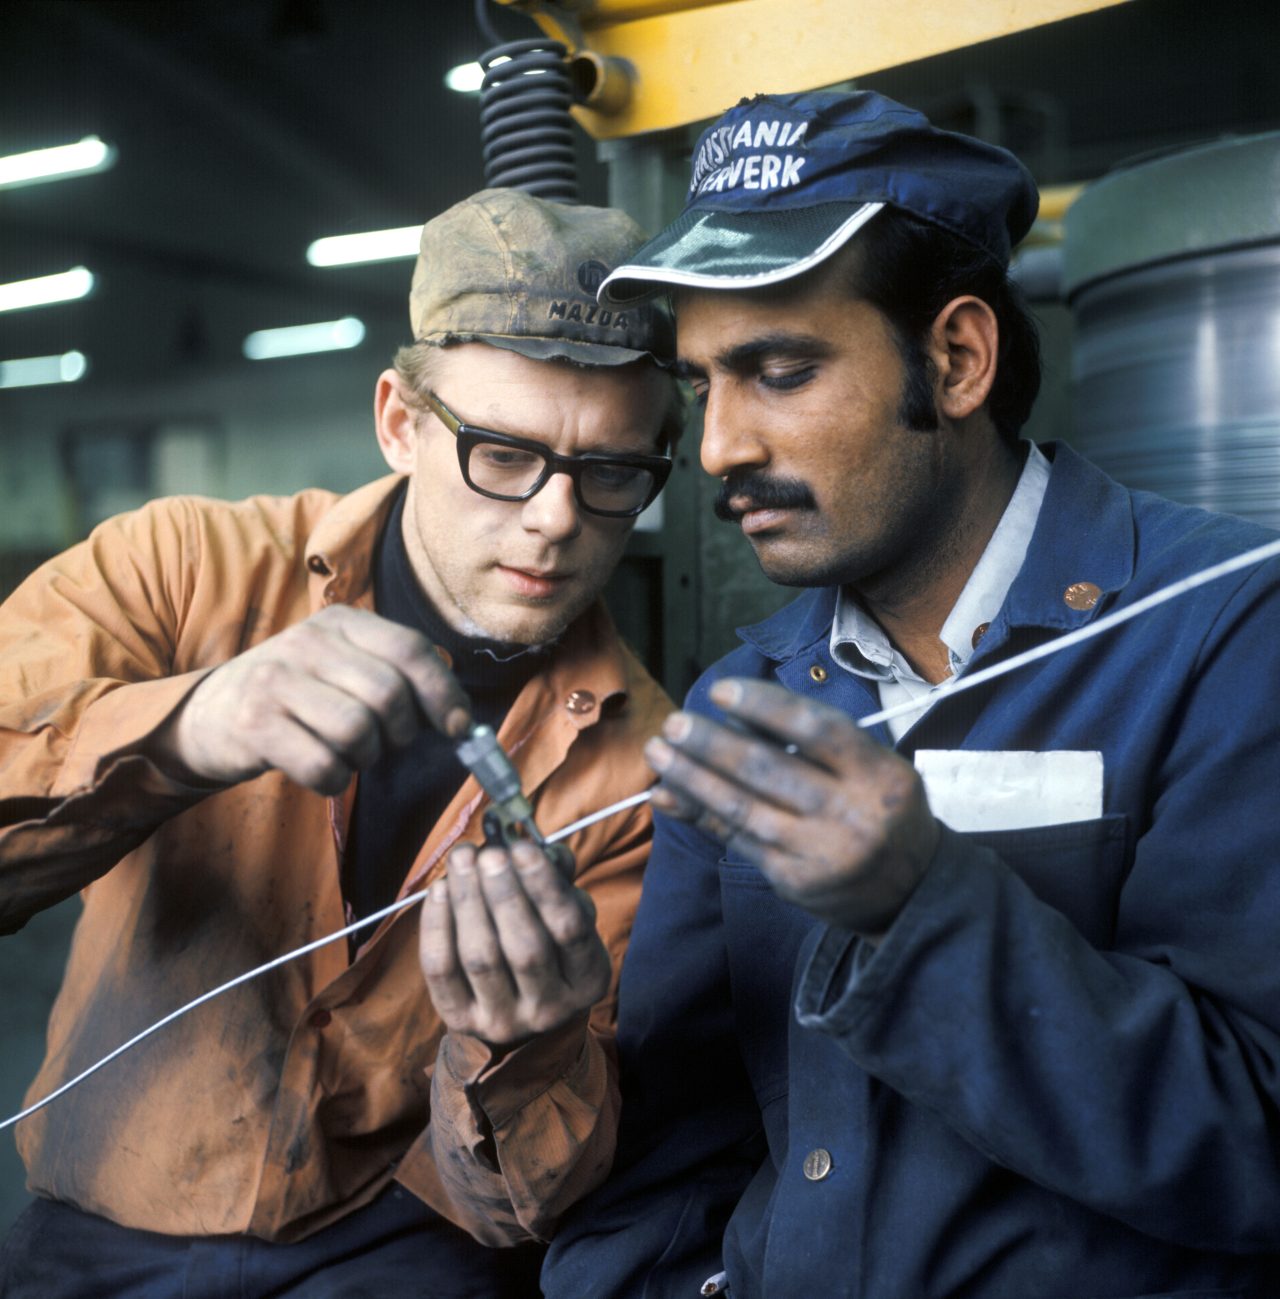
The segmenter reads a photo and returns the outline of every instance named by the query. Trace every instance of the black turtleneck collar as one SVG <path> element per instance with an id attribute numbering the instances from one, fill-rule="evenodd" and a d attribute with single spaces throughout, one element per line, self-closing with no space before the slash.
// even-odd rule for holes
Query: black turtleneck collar
<path id="1" fill-rule="evenodd" d="M 358 918 L 392 903 L 422 843 L 467 776 L 449 739 L 427 726 L 405 747 L 387 752 L 360 774 L 342 870 L 343 895 Z M 381 533 L 374 555 L 374 597 L 377 614 L 420 632 L 449 655 L 454 673 L 471 700 L 474 719 L 497 730 L 526 682 L 544 669 L 554 648 L 550 645 L 535 648 L 465 636 L 448 625 L 423 592 L 412 569 L 403 536 L 405 490 L 400 491 Z"/>
<path id="2" fill-rule="evenodd" d="M 375 556 L 375 608 L 380 615 L 421 632 L 448 654 L 456 676 L 468 694 L 478 693 L 487 695 L 517 689 L 544 667 L 554 647 L 552 643 L 535 647 L 465 635 L 448 625 L 422 589 L 413 570 L 404 540 L 403 521 L 407 484 L 398 493 L 382 533 Z"/>

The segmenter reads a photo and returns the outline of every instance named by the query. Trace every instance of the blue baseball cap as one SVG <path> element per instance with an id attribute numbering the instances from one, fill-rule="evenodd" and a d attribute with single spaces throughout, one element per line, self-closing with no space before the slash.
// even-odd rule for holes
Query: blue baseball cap
<path id="1" fill-rule="evenodd" d="M 809 92 L 744 99 L 703 132 L 694 153 L 688 199 L 680 216 L 613 271 L 600 286 L 600 302 L 617 305 L 638 301 L 666 288 L 752 289 L 800 275 L 828 258 L 887 205 L 953 232 L 1007 266 L 1012 247 L 1028 232 L 1038 210 L 1039 192 L 1029 171 L 1008 151 L 973 138 L 935 128 L 923 114 L 869 90 L 850 93 Z"/>

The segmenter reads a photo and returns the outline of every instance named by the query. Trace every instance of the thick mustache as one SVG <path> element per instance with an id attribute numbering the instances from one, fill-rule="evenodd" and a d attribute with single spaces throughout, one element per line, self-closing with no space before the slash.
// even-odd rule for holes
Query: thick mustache
<path id="1" fill-rule="evenodd" d="M 775 478 L 753 473 L 736 474 L 730 473 L 722 483 L 713 507 L 716 518 L 728 522 L 738 522 L 744 513 L 756 509 L 784 509 L 813 510 L 817 508 L 817 502 L 809 486 L 800 480 Z M 749 503 L 746 509 L 734 509 L 729 502 L 735 498 L 745 498 Z"/>

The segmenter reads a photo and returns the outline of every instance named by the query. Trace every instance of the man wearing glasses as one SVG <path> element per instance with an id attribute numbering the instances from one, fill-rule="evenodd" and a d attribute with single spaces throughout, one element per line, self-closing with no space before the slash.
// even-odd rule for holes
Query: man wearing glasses
<path id="1" fill-rule="evenodd" d="M 171 1026 L 17 1128 L 36 1200 L 6 1242 L 0 1286 L 6 1296 L 492 1296 L 536 1294 L 536 1248 L 487 1249 L 547 1236 L 563 1209 L 604 1177 L 612 1157 L 618 1103 L 612 1045 L 616 982 L 651 834 L 647 808 L 629 808 L 569 837 L 570 869 L 529 845 L 481 848 L 486 799 L 453 750 L 472 722 L 490 725 L 515 764 L 544 834 L 648 786 L 641 749 L 671 705 L 618 638 L 599 599 L 638 515 L 662 490 L 681 416 L 673 382 L 655 362 L 669 352 L 664 318 L 650 309 L 600 312 L 593 291 L 643 238 L 621 212 L 553 205 L 514 191 L 484 191 L 425 225 L 409 304 L 415 339 L 376 382 L 376 437 L 394 475 L 340 498 L 318 491 L 233 504 L 178 498 L 114 520 L 31 576 L 0 615 L 0 906 L 7 929 L 80 889 L 86 901 L 32 1100 L 43 1096 L 150 1023 L 199 993 L 436 882 L 426 902 L 248 983 Z"/>

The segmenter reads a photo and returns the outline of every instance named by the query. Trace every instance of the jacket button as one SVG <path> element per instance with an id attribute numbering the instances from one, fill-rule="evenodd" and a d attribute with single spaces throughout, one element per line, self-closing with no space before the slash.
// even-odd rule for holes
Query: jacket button
<path id="1" fill-rule="evenodd" d="M 826 669 L 819 664 L 813 664 L 809 670 L 809 677 L 816 683 L 821 684 L 826 682 L 828 678 L 828 673 Z"/>
<path id="2" fill-rule="evenodd" d="M 328 1026 L 333 1018 L 330 1010 L 326 1008 L 322 1008 L 317 1010 L 310 1016 L 309 1021 L 310 1025 L 317 1029 L 322 1029 Z"/>
<path id="3" fill-rule="evenodd" d="M 971 638 L 971 648 L 976 649 L 988 630 L 990 625 L 989 622 L 983 622 L 976 627 L 973 632 Z"/>
<path id="4" fill-rule="evenodd" d="M 574 690 L 566 697 L 565 706 L 570 713 L 577 714 L 584 714 L 590 712 L 595 706 L 595 695 L 589 690 Z"/>
<path id="5" fill-rule="evenodd" d="M 321 576 L 329 576 L 331 571 L 323 558 L 317 554 L 312 554 L 307 559 L 306 563 L 308 568 L 311 572 Z"/>
<path id="6" fill-rule="evenodd" d="M 1101 590 L 1095 583 L 1084 581 L 1074 583 L 1067 587 L 1063 595 L 1064 602 L 1071 608 L 1078 611 L 1086 611 L 1092 609 L 1097 603 L 1101 595 Z"/>
<path id="7" fill-rule="evenodd" d="M 803 1169 L 804 1176 L 811 1181 L 820 1181 L 826 1178 L 832 1170 L 832 1159 L 830 1154 L 825 1148 L 816 1148 L 809 1153 L 804 1160 Z"/>

